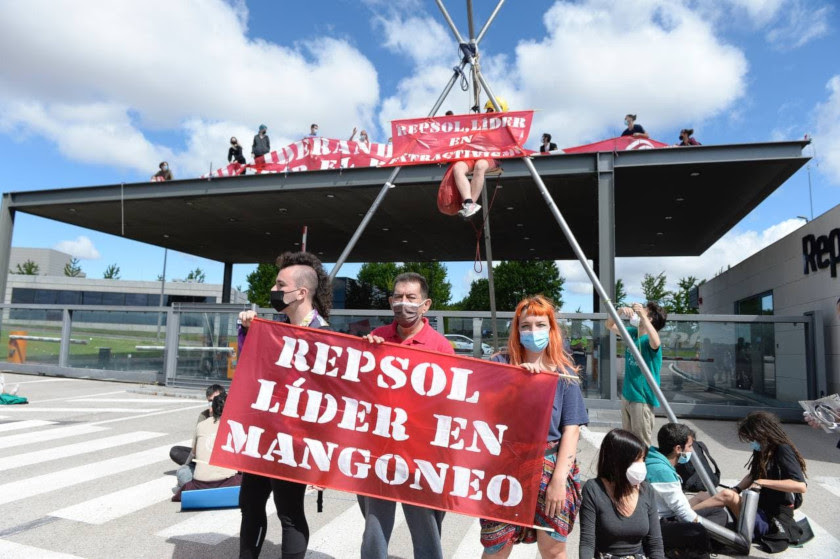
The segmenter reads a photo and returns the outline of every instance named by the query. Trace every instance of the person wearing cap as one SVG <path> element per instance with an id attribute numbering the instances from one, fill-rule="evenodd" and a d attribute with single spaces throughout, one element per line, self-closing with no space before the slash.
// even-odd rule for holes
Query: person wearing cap
<path id="1" fill-rule="evenodd" d="M 258 134 L 254 136 L 252 147 L 252 156 L 255 158 L 269 153 L 270 149 L 270 141 L 267 132 L 267 126 L 264 124 L 260 124 Z"/>
<path id="2" fill-rule="evenodd" d="M 680 142 L 676 145 L 681 146 L 693 146 L 702 145 L 693 137 L 694 129 L 682 129 L 679 136 Z"/>
<path id="3" fill-rule="evenodd" d="M 495 161 L 491 159 L 460 160 L 453 164 L 453 175 L 456 187 L 462 199 L 462 207 L 457 214 L 466 219 L 471 217 L 479 211 L 481 206 L 475 202 L 484 187 L 484 179 L 486 171 L 497 166 Z M 496 102 L 504 113 L 509 109 L 505 100 L 500 97 L 496 97 Z M 486 112 L 495 112 L 495 107 L 489 99 L 485 105 Z M 474 173 L 471 182 L 466 176 L 470 172 Z"/>
<path id="4" fill-rule="evenodd" d="M 159 182 L 164 181 L 169 181 L 173 180 L 173 176 L 167 162 L 165 160 L 159 164 L 159 171 L 154 174 L 150 180 Z"/>

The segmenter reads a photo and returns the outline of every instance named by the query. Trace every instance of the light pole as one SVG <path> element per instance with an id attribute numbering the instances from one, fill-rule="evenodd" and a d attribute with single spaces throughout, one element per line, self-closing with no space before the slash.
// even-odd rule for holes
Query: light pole
<path id="1" fill-rule="evenodd" d="M 165 248 L 163 264 L 163 271 L 161 277 L 161 289 L 159 301 L 159 307 L 163 307 L 164 299 L 164 295 L 166 276 L 166 267 L 168 251 L 168 248 Z M 160 337 L 162 318 L 162 312 L 158 312 L 157 330 L 156 339 L 159 341 Z"/>

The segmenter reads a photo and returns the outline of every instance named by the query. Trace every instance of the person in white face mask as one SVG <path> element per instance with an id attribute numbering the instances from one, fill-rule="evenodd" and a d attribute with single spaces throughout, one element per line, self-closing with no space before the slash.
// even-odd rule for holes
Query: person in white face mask
<path id="1" fill-rule="evenodd" d="M 420 274 L 409 272 L 398 275 L 394 280 L 394 289 L 389 301 L 395 318 L 391 324 L 377 328 L 365 337 L 371 343 L 388 342 L 450 354 L 455 354 L 452 344 L 442 335 L 429 325 L 429 321 L 423 316 L 430 308 L 432 301 L 428 297 L 429 289 L 425 278 Z M 360 555 L 365 559 L 387 559 L 389 540 L 394 526 L 396 507 L 396 502 L 358 495 L 358 500 L 362 513 L 365 517 L 365 527 Z M 444 559 L 441 544 L 441 530 L 444 512 L 438 510 L 402 503 L 403 511 L 411 535 L 414 553 L 413 557 L 427 559 Z"/>
<path id="2" fill-rule="evenodd" d="M 642 441 L 631 432 L 621 429 L 614 429 L 605 436 L 600 448 L 596 478 L 591 479 L 583 486 L 580 519 L 581 532 L 579 555 L 580 559 L 665 559 L 660 529 L 659 517 L 653 491 L 645 479 L 647 472 L 645 461 L 647 450 Z"/>

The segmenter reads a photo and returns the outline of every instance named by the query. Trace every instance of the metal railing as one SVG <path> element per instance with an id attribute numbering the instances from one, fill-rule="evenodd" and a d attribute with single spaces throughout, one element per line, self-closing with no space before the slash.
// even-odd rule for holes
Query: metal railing
<path id="1" fill-rule="evenodd" d="M 252 306 L 228 304 L 176 304 L 171 307 L 143 307 L 13 304 L 0 304 L 0 341 L 9 347 L 7 358 L 0 361 L 0 367 L 6 371 L 155 383 L 200 385 L 228 381 L 236 370 L 237 313 Z M 814 351 L 823 328 L 815 328 L 815 316 L 671 315 L 660 334 L 663 352 L 660 387 L 680 415 L 737 417 L 754 408 L 769 408 L 791 418 L 798 413 L 797 400 L 816 396 L 825 389 L 825 373 L 818 371 Z M 605 329 L 606 313 L 562 313 L 557 316 L 566 336 L 566 350 L 579 368 L 583 392 L 591 407 L 618 409 L 624 379 L 625 353 L 623 343 Z M 506 346 L 513 312 L 499 312 L 494 329 L 489 312 L 431 311 L 426 315 L 434 328 L 449 339 L 458 354 L 486 358 Z M 361 336 L 393 320 L 390 310 L 333 310 L 329 321 L 333 330 Z M 272 309 L 256 309 L 259 315 L 273 320 L 279 317 Z M 162 334 L 157 327 L 159 319 L 164 328 Z"/>

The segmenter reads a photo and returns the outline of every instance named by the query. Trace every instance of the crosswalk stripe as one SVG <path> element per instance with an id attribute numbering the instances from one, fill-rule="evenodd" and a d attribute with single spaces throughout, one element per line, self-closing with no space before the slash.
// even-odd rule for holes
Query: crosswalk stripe
<path id="1" fill-rule="evenodd" d="M 138 431 L 77 443 L 16 455 L 0 458 L 0 471 L 4 471 L 79 455 L 143 441 L 154 438 L 164 436 L 164 434 L 144 431 Z"/>
<path id="2" fill-rule="evenodd" d="M 73 402 L 110 403 L 133 403 L 176 404 L 183 404 L 192 405 L 196 403 L 196 399 L 176 398 L 167 397 L 157 398 L 106 398 L 84 397 L 82 398 L 76 398 L 72 400 Z"/>
<path id="3" fill-rule="evenodd" d="M 51 551 L 0 539 L 0 557 L 7 559 L 31 559 L 35 558 L 42 559 L 82 559 L 81 557 L 74 555 Z"/>
<path id="4" fill-rule="evenodd" d="M 89 524 L 100 525 L 112 520 L 143 509 L 154 504 L 171 499 L 172 495 L 171 489 L 177 480 L 172 476 L 165 476 L 160 478 L 102 496 L 50 513 L 49 516 L 59 517 Z"/>
<path id="5" fill-rule="evenodd" d="M 216 545 L 239 534 L 241 519 L 241 513 L 239 509 L 228 509 L 224 510 L 202 511 L 183 513 L 191 516 L 185 520 L 156 533 L 156 536 L 164 538 L 210 545 Z M 271 517 L 276 511 L 273 499 L 269 498 L 266 511 L 267 516 Z"/>
<path id="6" fill-rule="evenodd" d="M 94 463 L 65 469 L 60 471 L 33 477 L 0 485 L 0 505 L 28 498 L 108 476 L 114 475 L 161 461 L 168 460 L 168 452 L 172 445 L 166 445 L 131 454 Z M 184 441 L 176 444 L 187 445 L 192 441 Z"/>
<path id="7" fill-rule="evenodd" d="M 87 424 L 64 426 L 31 433 L 21 433 L 0 437 L 0 449 L 49 441 L 63 438 L 89 434 L 105 430 L 108 428 L 95 425 Z"/>
<path id="8" fill-rule="evenodd" d="M 455 558 L 480 557 L 483 552 L 483 547 L 480 542 L 480 524 L 477 518 L 470 525 L 453 556 Z M 446 525 L 444 522 L 443 529 L 446 530 Z"/>
<path id="9" fill-rule="evenodd" d="M 41 407 L 29 405 L 31 406 L 10 409 L 9 411 L 15 413 L 87 413 L 91 412 L 104 413 L 147 413 L 161 411 L 157 409 L 144 408 L 94 407 L 69 407 L 63 408 Z"/>
<path id="10" fill-rule="evenodd" d="M 837 550 L 840 549 L 840 541 L 833 535 L 817 523 L 812 516 L 808 516 L 808 521 L 811 526 L 815 536 L 813 540 L 807 543 L 801 548 L 789 548 L 785 553 L 785 557 L 800 557 L 805 558 L 837 556 Z M 803 515 L 798 510 L 795 516 L 796 520 L 800 520 Z"/>
<path id="11" fill-rule="evenodd" d="M 580 428 L 580 437 L 595 448 L 599 449 L 601 444 L 607 433 L 603 432 L 597 432 L 591 431 L 588 427 L 584 426 Z"/>
<path id="12" fill-rule="evenodd" d="M 840 497 L 840 479 L 836 478 L 828 477 L 820 476 L 822 477 L 816 477 L 815 481 L 819 482 L 825 489 L 832 493 L 836 496 Z"/>
<path id="13" fill-rule="evenodd" d="M 58 423 L 54 421 L 36 420 L 25 420 L 23 421 L 16 421 L 4 424 L 0 424 L 0 432 L 5 432 L 44 426 Z"/>
<path id="14" fill-rule="evenodd" d="M 310 538 L 307 555 L 307 559 L 313 559 L 324 556 L 341 557 L 349 554 L 356 555 L 361 549 L 362 539 L 365 527 L 364 517 L 354 499 L 350 507 L 315 532 Z M 397 504 L 394 524 L 392 535 L 396 532 L 399 527 L 406 522 L 401 506 Z"/>

